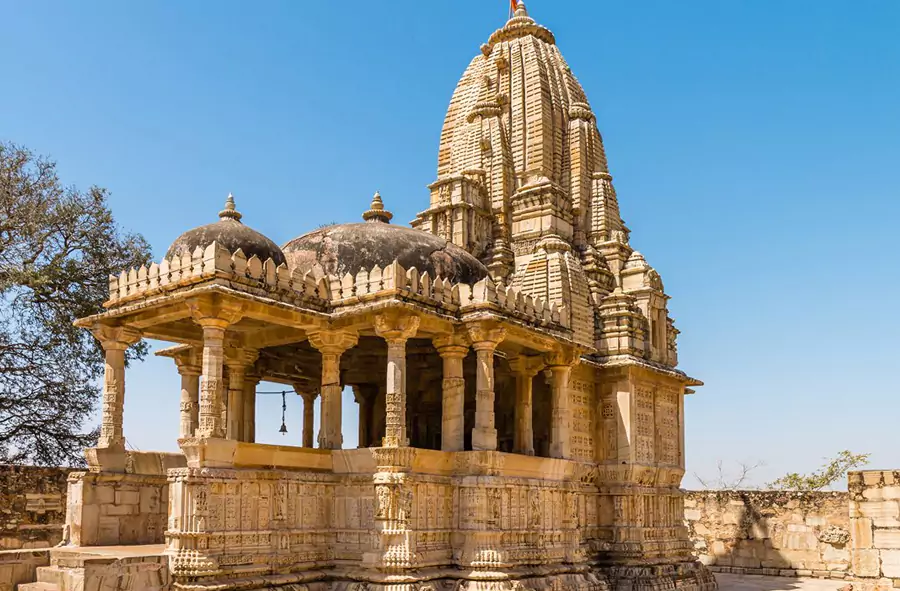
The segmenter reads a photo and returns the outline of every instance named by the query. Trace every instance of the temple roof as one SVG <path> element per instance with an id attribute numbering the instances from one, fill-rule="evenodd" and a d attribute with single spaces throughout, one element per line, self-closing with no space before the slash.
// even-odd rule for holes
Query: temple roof
<path id="1" fill-rule="evenodd" d="M 247 258 L 255 256 L 264 261 L 271 259 L 278 265 L 285 263 L 286 259 L 282 251 L 272 240 L 240 222 L 243 216 L 236 210 L 233 196 L 229 194 L 223 210 L 219 214 L 219 221 L 189 230 L 177 238 L 168 249 L 166 258 L 193 252 L 199 246 L 202 250 L 214 242 L 231 252 L 241 250 Z"/>
<path id="2" fill-rule="evenodd" d="M 376 193 L 369 210 L 362 215 L 366 222 L 335 225 L 320 228 L 292 240 L 282 247 L 290 267 L 304 272 L 313 270 L 318 264 L 324 273 L 341 276 L 348 274 L 355 276 L 360 270 L 368 271 L 376 266 L 385 267 L 396 261 L 408 269 L 415 268 L 422 272 L 459 282 L 472 284 L 482 279 L 489 273 L 483 264 L 463 249 L 433 234 L 410 228 L 389 224 L 392 214 L 385 209 L 380 195 Z"/>

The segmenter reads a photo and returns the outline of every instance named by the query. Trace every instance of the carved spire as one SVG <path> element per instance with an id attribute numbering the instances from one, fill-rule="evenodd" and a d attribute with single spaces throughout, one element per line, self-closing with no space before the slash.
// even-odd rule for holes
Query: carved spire
<path id="1" fill-rule="evenodd" d="M 233 195 L 229 192 L 225 204 L 225 209 L 219 212 L 218 216 L 222 220 L 230 219 L 239 222 L 243 215 L 237 211 L 235 205 L 235 201 Z"/>
<path id="2" fill-rule="evenodd" d="M 363 213 L 362 217 L 367 222 L 377 222 L 389 224 L 393 216 L 393 214 L 385 209 L 380 193 L 376 192 L 370 205 L 370 209 Z"/>
<path id="3" fill-rule="evenodd" d="M 527 17 L 528 15 L 527 9 L 524 1 L 519 0 L 516 7 L 515 14 L 516 17 Z"/>

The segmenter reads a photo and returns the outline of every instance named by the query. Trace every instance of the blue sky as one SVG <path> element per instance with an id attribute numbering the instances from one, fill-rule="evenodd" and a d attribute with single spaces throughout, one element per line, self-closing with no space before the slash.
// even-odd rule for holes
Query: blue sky
<path id="1" fill-rule="evenodd" d="M 686 402 L 688 486 L 696 485 L 691 473 L 713 476 L 717 460 L 766 462 L 754 475 L 758 484 L 790 471 L 809 471 L 842 448 L 872 453 L 872 467 L 900 467 L 896 425 L 900 404 L 897 230 L 900 213 L 900 3 L 890 0 L 858 2 L 812 1 L 529 0 L 530 14 L 554 31 L 561 49 L 586 90 L 598 119 L 632 242 L 663 275 L 680 336 L 681 367 L 707 384 Z M 434 180 L 441 123 L 454 85 L 481 43 L 506 20 L 506 0 L 309 2 L 39 1 L 5 3 L 0 24 L 0 55 L 5 56 L 0 88 L 0 139 L 16 141 L 57 160 L 63 181 L 84 187 L 94 183 L 111 189 L 113 210 L 123 227 L 146 235 L 158 259 L 180 231 L 214 220 L 227 192 L 234 192 L 245 222 L 282 243 L 325 222 L 356 221 L 377 188 L 401 223 L 428 205 L 426 184 Z M 153 359 L 129 370 L 125 433 L 132 445 L 141 449 L 174 449 L 178 426 L 178 376 L 168 360 Z M 260 402 L 260 441 L 299 443 L 300 398 L 288 396 L 288 436 L 279 436 L 280 396 L 265 396 Z M 355 444 L 355 424 L 344 427 L 347 444 Z"/>

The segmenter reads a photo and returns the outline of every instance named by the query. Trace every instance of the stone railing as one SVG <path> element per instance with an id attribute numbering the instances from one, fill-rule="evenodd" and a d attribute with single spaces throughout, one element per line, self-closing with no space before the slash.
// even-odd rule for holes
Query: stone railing
<path id="1" fill-rule="evenodd" d="M 341 277 L 288 269 L 285 264 L 277 265 L 271 258 L 263 261 L 255 256 L 247 258 L 241 250 L 231 253 L 215 242 L 204 249 L 198 248 L 190 255 L 177 256 L 110 277 L 108 308 L 116 308 L 135 301 L 211 282 L 292 304 L 324 311 L 330 308 L 344 307 L 385 297 L 398 296 L 436 307 L 454 315 L 482 309 L 497 311 L 533 324 L 568 327 L 568 317 L 563 307 L 523 293 L 515 288 L 495 285 L 489 277 L 472 285 L 452 282 L 446 278 L 432 276 L 415 268 L 406 269 L 396 261 L 383 268 L 378 266 Z"/>
<path id="2" fill-rule="evenodd" d="M 291 272 L 285 264 L 277 265 L 271 258 L 263 261 L 254 255 L 248 259 L 241 250 L 232 253 L 214 242 L 204 249 L 198 248 L 190 255 L 177 256 L 135 269 L 110 277 L 109 285 L 110 297 L 105 304 L 106 308 L 118 307 L 132 301 L 189 287 L 201 283 L 220 280 L 243 291 L 264 293 L 268 296 L 295 304 L 311 305 L 321 310 L 329 298 L 328 281 L 316 279 L 312 273 Z"/>

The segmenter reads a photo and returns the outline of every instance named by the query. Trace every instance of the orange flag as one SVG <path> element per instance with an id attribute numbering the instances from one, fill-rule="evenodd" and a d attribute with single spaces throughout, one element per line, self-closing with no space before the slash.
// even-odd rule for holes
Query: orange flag
<path id="1" fill-rule="evenodd" d="M 511 10 L 514 13 L 516 11 L 518 4 L 518 0 L 510 0 Z"/>

